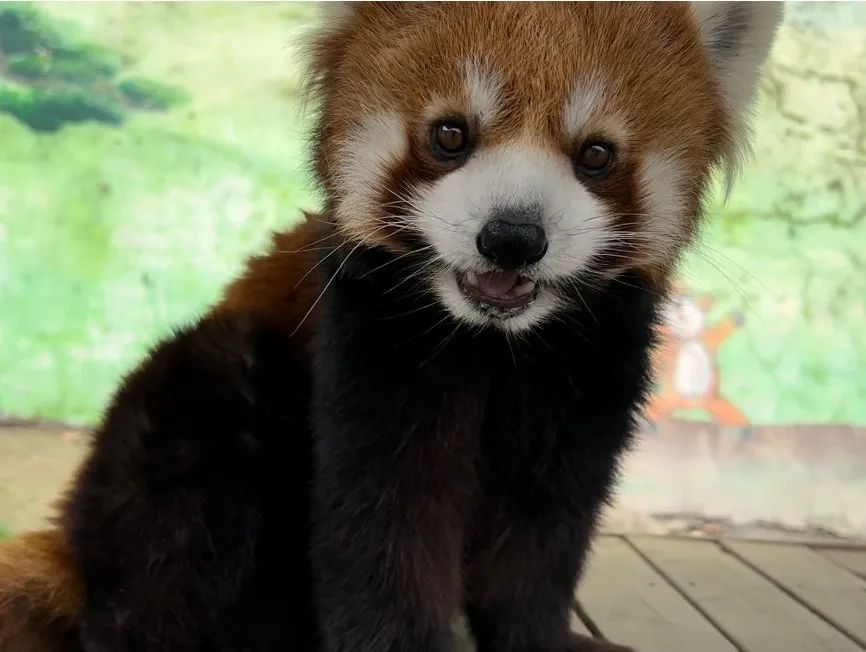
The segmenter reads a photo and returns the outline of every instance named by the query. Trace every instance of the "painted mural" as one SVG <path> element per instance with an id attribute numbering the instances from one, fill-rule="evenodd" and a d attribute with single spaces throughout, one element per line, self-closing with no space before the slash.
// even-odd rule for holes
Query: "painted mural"
<path id="1" fill-rule="evenodd" d="M 272 229 L 286 228 L 319 201 L 305 172 L 307 114 L 303 113 L 296 42 L 315 21 L 315 9 L 307 3 L 58 3 L 0 3 L 0 418 L 47 420 L 80 425 L 94 424 L 114 385 L 158 337 L 200 313 L 238 270 L 244 258 L 264 246 Z M 726 203 L 717 191 L 700 244 L 682 267 L 680 287 L 669 308 L 657 360 L 658 386 L 648 412 L 657 439 L 667 432 L 715 443 L 720 434 L 779 449 L 779 434 L 845 428 L 861 444 L 866 433 L 866 4 L 852 3 L 788 3 L 785 23 L 767 69 L 755 123 L 757 138 L 754 155 Z M 790 439 L 810 443 L 812 433 Z"/>
<path id="2" fill-rule="evenodd" d="M 647 408 L 647 416 L 650 421 L 657 422 L 671 418 L 682 411 L 701 412 L 713 422 L 726 426 L 746 426 L 749 420 L 735 405 L 720 394 L 720 368 L 717 360 L 718 350 L 737 330 L 743 323 L 742 313 L 736 312 L 712 323 L 707 320 L 713 302 L 710 296 L 693 296 L 681 290 L 671 299 L 665 312 L 660 345 L 657 350 L 655 366 L 658 386 Z"/>
<path id="3" fill-rule="evenodd" d="M 286 226 L 317 202 L 303 170 L 305 116 L 300 105 L 298 63 L 292 44 L 316 15 L 308 4 L 153 4 L 0 4 L 0 250 L 0 411 L 6 415 L 92 423 L 115 381 L 156 337 L 208 304 L 246 255 L 262 245 L 270 229 Z M 660 387 L 650 415 L 713 420 L 723 424 L 826 422 L 866 423 L 866 258 L 866 37 L 866 8 L 855 4 L 796 4 L 789 6 L 787 22 L 769 65 L 756 124 L 758 141 L 754 156 L 727 205 L 715 204 L 702 244 L 683 268 L 682 294 L 669 311 L 668 346 L 660 355 Z"/>

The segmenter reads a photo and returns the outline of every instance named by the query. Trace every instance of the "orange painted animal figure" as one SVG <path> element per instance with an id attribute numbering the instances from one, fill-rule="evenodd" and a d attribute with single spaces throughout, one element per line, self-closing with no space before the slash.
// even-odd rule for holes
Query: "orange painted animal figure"
<path id="1" fill-rule="evenodd" d="M 337 7 L 311 42 L 310 85 L 319 112 L 313 135 L 313 167 L 325 198 L 322 214 L 275 238 L 273 251 L 254 259 L 212 312 L 158 344 L 117 390 L 59 514 L 56 529 L 0 545 L 0 648 L 5 652 L 435 652 L 455 649 L 450 623 L 462 611 L 479 652 L 587 652 L 625 649 L 569 631 L 574 592 L 601 508 L 608 499 L 650 388 L 650 356 L 671 272 L 697 230 L 703 196 L 714 169 L 735 169 L 747 140 L 746 120 L 780 12 L 779 4 L 742 3 L 361 3 Z"/>
<path id="2" fill-rule="evenodd" d="M 734 405 L 719 394 L 719 366 L 716 358 L 719 347 L 741 326 L 743 319 L 740 313 L 733 314 L 714 324 L 707 324 L 707 315 L 712 306 L 712 299 L 708 297 L 697 297 L 680 292 L 670 300 L 664 314 L 661 342 L 656 351 L 654 366 L 658 389 L 651 398 L 646 413 L 650 421 L 657 422 L 682 409 L 699 410 L 708 414 L 714 422 L 722 426 L 743 427 L 749 424 L 748 418 Z"/>

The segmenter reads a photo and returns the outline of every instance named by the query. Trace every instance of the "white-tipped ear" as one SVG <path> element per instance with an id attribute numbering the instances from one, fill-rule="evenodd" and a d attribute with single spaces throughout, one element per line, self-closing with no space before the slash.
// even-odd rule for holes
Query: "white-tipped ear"
<path id="1" fill-rule="evenodd" d="M 783 12 L 783 2 L 735 2 L 699 1 L 692 3 L 694 14 L 699 25 L 702 40 L 716 72 L 725 101 L 734 121 L 736 143 L 733 151 L 728 153 L 727 168 L 729 186 L 744 154 L 748 149 L 748 121 L 753 103 L 756 97 L 762 71 Z"/>

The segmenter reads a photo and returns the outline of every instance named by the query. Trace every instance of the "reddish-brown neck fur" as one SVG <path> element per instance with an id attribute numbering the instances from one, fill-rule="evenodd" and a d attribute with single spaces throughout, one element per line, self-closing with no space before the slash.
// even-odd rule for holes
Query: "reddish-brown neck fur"
<path id="1" fill-rule="evenodd" d="M 333 232 L 323 229 L 320 217 L 308 215 L 306 220 L 289 231 L 276 233 L 273 238 L 271 250 L 250 260 L 243 274 L 226 288 L 220 301 L 213 309 L 214 314 L 237 313 L 248 313 L 263 317 L 268 322 L 305 342 L 309 341 L 312 326 L 315 322 L 315 312 L 308 314 L 321 290 L 321 276 L 315 268 L 320 257 L 318 253 L 323 249 L 335 246 Z"/>

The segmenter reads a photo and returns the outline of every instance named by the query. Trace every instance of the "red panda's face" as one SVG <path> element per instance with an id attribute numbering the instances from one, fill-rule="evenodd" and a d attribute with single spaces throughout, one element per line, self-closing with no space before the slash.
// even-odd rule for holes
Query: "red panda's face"
<path id="1" fill-rule="evenodd" d="M 702 192 L 713 166 L 729 163 L 740 145 L 742 122 L 779 12 L 774 8 L 729 4 L 709 10 L 687 4 L 529 3 L 361 3 L 348 9 L 314 47 L 322 102 L 317 170 L 327 192 L 330 213 L 338 228 L 351 239 L 404 252 L 412 249 L 430 260 L 423 272 L 439 299 L 458 319 L 518 331 L 538 323 L 578 297 L 581 285 L 600 285 L 629 269 L 661 282 L 696 228 Z"/>

